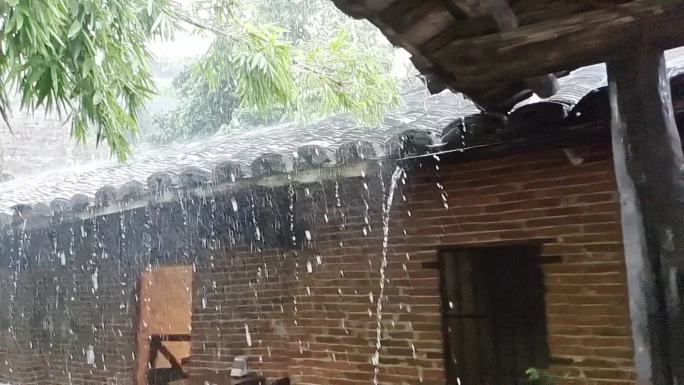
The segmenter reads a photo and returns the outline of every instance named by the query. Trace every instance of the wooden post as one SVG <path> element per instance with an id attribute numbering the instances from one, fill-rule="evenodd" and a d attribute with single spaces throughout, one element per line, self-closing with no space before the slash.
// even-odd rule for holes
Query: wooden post
<path id="1" fill-rule="evenodd" d="M 636 365 L 638 384 L 673 385 L 684 383 L 684 325 L 682 297 L 684 293 L 683 269 L 684 265 L 684 184 L 681 177 L 684 160 L 680 139 L 675 124 L 669 86 L 663 53 L 644 47 L 633 55 L 607 64 L 608 71 L 612 119 L 613 151 L 617 183 L 620 195 L 621 213 Z"/>

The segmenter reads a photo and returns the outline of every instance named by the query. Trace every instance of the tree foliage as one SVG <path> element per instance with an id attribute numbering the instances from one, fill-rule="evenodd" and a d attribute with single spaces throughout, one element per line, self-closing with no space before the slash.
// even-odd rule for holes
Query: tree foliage
<path id="1" fill-rule="evenodd" d="M 178 96 L 181 100 L 181 107 L 154 117 L 154 124 L 156 129 L 145 133 L 145 140 L 156 143 L 167 143 L 177 141 L 184 141 L 198 135 L 207 135 L 212 134 L 225 123 L 226 119 L 230 120 L 239 103 L 235 96 L 233 83 L 229 81 L 210 87 L 205 77 L 201 77 L 193 80 L 189 70 L 185 70 L 172 82 Z"/>
<path id="2" fill-rule="evenodd" d="M 183 103 L 184 109 L 166 117 L 164 124 L 179 137 L 212 132 L 222 125 L 247 121 L 269 121 L 276 117 L 303 117 L 345 111 L 367 121 L 377 120 L 387 108 L 397 102 L 394 80 L 386 75 L 388 63 L 364 48 L 371 40 L 352 29 L 345 31 L 346 16 L 341 16 L 329 0 L 200 0 L 178 3 L 168 0 L 0 0 L 0 81 L 4 86 L 0 91 L 0 114 L 9 125 L 9 95 L 17 92 L 21 99 L 21 108 L 30 111 L 42 108 L 59 111 L 71 125 L 73 137 L 82 142 L 94 133 L 97 143 L 106 142 L 114 154 L 123 159 L 130 153 L 129 141 L 138 131 L 139 114 L 155 91 L 150 72 L 150 55 L 146 44 L 152 37 L 169 37 L 181 22 L 193 25 L 215 36 L 211 49 L 187 74 L 180 91 L 183 97 L 193 103 Z"/>
<path id="3" fill-rule="evenodd" d="M 386 111 L 398 102 L 396 81 L 391 75 L 391 48 L 385 41 L 382 45 L 378 33 L 364 24 L 355 24 L 326 0 L 290 1 L 279 0 L 263 1 L 244 3 L 231 1 L 225 11 L 214 3 L 199 9 L 214 9 L 204 18 L 196 8 L 192 13 L 194 17 L 180 16 L 185 20 L 213 32 L 215 37 L 209 51 L 193 66 L 190 77 L 183 77 L 184 81 L 209 86 L 209 94 L 228 90 L 239 102 L 231 111 L 212 119 L 213 127 L 199 126 L 181 129 L 168 123 L 180 121 L 172 116 L 187 116 L 202 109 L 200 105 L 207 103 L 206 94 L 184 99 L 180 107 L 157 120 L 158 131 L 169 134 L 151 136 L 152 141 L 167 138 L 187 138 L 188 131 L 203 134 L 217 131 L 222 127 L 235 128 L 285 119 L 306 119 L 341 112 L 351 113 L 365 123 L 378 123 Z M 178 129 L 184 134 L 178 135 L 171 134 Z"/>
<path id="4" fill-rule="evenodd" d="M 150 75 L 150 59 L 146 44 L 149 38 L 165 34 L 173 28 L 173 22 L 168 16 L 169 0 L 0 0 L 0 81 L 4 86 L 0 91 L 0 111 L 9 125 L 9 93 L 17 92 L 21 98 L 21 109 L 33 111 L 40 107 L 69 115 L 73 136 L 82 143 L 94 129 L 97 142 L 105 141 L 116 155 L 124 159 L 129 152 L 128 137 L 138 131 L 137 118 L 145 103 L 155 91 Z"/>

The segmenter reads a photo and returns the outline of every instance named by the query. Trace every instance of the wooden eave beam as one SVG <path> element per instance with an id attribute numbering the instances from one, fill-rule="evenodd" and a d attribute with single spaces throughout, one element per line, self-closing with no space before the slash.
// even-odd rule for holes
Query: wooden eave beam
<path id="1" fill-rule="evenodd" d="M 365 18 L 369 18 L 381 12 L 397 0 L 331 0 L 340 10 L 352 17 L 358 19 Z"/>
<path id="2" fill-rule="evenodd" d="M 504 32 L 513 30 L 519 28 L 519 21 L 515 14 L 509 5 L 508 0 L 487 0 L 489 5 L 489 11 L 497 23 L 499 29 Z M 541 97 L 546 98 L 550 97 L 558 91 L 559 87 L 557 80 L 553 74 L 546 74 L 535 76 L 525 79 L 525 84 L 536 94 Z"/>
<path id="3" fill-rule="evenodd" d="M 449 7 L 455 15 L 455 17 L 461 16 L 470 18 L 474 18 L 488 13 L 488 9 L 487 2 L 482 0 L 439 0 L 443 3 Z"/>
<path id="4" fill-rule="evenodd" d="M 684 1 L 638 0 L 627 3 L 583 13 L 560 19 L 555 19 L 484 36 L 454 41 L 435 52 L 422 52 L 427 60 L 451 75 L 450 85 L 457 89 L 478 89 L 485 85 L 520 80 L 544 74 L 553 73 L 620 58 L 642 43 L 663 50 L 684 45 L 684 29 L 677 27 L 684 16 Z"/>

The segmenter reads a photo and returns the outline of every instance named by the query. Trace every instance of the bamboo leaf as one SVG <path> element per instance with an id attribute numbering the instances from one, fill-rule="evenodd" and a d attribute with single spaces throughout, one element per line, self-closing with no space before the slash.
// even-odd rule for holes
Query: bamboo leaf
<path id="1" fill-rule="evenodd" d="M 70 39 L 74 38 L 81 30 L 82 28 L 82 23 L 80 20 L 76 19 L 72 23 L 67 33 L 67 38 Z"/>
<path id="2" fill-rule="evenodd" d="M 24 17 L 22 13 L 21 12 L 17 12 L 15 15 L 16 22 L 15 20 L 15 22 L 16 24 L 14 28 L 15 31 L 19 31 L 22 29 L 24 22 Z"/>
<path id="3" fill-rule="evenodd" d="M 103 95 L 101 91 L 100 90 L 96 90 L 93 97 L 93 104 L 96 105 L 97 105 L 102 102 L 103 98 Z"/>

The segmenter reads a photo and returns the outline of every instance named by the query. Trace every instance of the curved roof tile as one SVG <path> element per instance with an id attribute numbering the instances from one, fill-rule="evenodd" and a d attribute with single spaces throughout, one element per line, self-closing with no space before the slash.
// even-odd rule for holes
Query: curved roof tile
<path id="1" fill-rule="evenodd" d="M 126 164 L 110 161 L 87 164 L 4 181 L 0 180 L 0 213 L 11 213 L 16 206 L 54 203 L 53 208 L 70 206 L 76 211 L 94 200 L 103 203 L 111 199 L 112 189 L 118 189 L 117 198 L 143 195 L 139 188 L 142 184 L 152 195 L 159 193 L 159 189 L 175 188 L 179 182 L 232 181 L 248 174 L 258 161 L 279 154 L 282 158 L 294 159 L 314 148 L 327 153 L 318 162 L 327 164 L 343 163 L 364 158 L 368 155 L 385 156 L 388 144 L 397 138 L 421 136 L 416 134 L 421 132 L 438 138 L 444 129 L 456 120 L 479 112 L 476 106 L 459 95 L 446 92 L 431 96 L 425 87 L 404 96 L 404 105 L 387 115 L 382 124 L 372 128 L 361 126 L 348 116 L 338 115 L 309 124 L 286 123 L 247 130 L 229 135 L 217 135 L 188 143 L 139 149 Z M 597 65 L 579 69 L 559 80 L 560 90 L 548 99 L 532 99 L 519 104 L 517 108 L 539 101 L 560 103 L 568 111 L 592 90 L 606 85 L 605 65 Z M 673 76 L 682 72 L 684 65 L 684 50 L 675 50 L 668 53 L 669 76 Z M 421 143 L 409 143 L 415 147 Z"/>
<path id="2" fill-rule="evenodd" d="M 327 149 L 333 153 L 342 145 L 353 141 L 380 142 L 407 129 L 427 131 L 442 127 L 457 118 L 477 112 L 477 108 L 460 96 L 445 92 L 438 95 L 430 95 L 425 88 L 406 95 L 403 106 L 388 114 L 383 124 L 373 128 L 361 126 L 348 116 L 340 115 L 309 124 L 286 123 L 252 129 L 229 135 L 217 135 L 188 143 L 146 148 L 135 153 L 127 163 L 123 164 L 113 161 L 100 162 L 51 171 L 40 174 L 17 178 L 0 183 L 0 212 L 11 212 L 14 205 L 25 204 L 48 203 L 57 198 L 67 198 L 79 194 L 94 198 L 99 189 L 106 185 L 120 188 L 133 181 L 148 184 L 148 178 L 154 174 L 163 172 L 180 179 L 182 172 L 190 167 L 197 171 L 213 172 L 216 167 L 229 161 L 244 164 L 250 164 L 267 154 L 280 154 L 293 158 L 301 147 L 317 147 Z"/>

